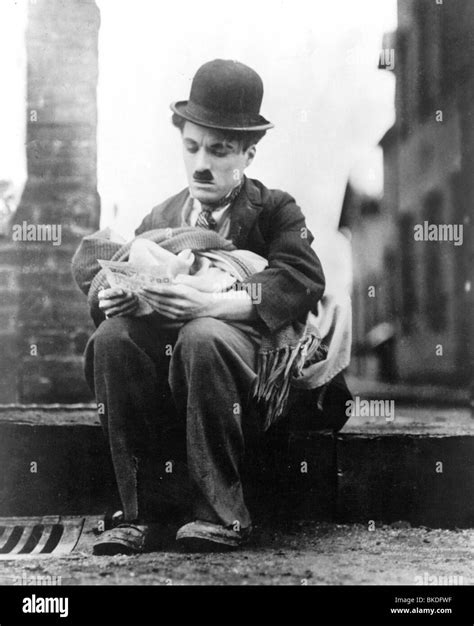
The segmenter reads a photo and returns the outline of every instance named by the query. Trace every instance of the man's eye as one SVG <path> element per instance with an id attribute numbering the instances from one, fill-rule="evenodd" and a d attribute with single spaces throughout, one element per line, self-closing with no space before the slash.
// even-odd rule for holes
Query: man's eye
<path id="1" fill-rule="evenodd" d="M 227 154 L 227 152 L 218 150 L 212 150 L 211 153 L 212 154 L 215 156 L 220 157 L 225 157 Z"/>
<path id="2" fill-rule="evenodd" d="M 195 153 L 197 152 L 197 148 L 196 147 L 186 146 L 185 145 L 186 151 L 188 151 L 190 153 Z"/>

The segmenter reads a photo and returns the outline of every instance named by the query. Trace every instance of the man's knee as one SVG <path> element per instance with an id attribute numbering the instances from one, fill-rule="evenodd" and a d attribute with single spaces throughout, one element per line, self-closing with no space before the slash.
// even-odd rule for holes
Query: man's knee
<path id="1" fill-rule="evenodd" d="M 201 318 L 196 318 L 186 323 L 181 329 L 178 336 L 177 347 L 193 355 L 200 354 L 209 354 L 218 345 L 222 343 L 223 337 L 223 325 L 220 321 L 210 317 L 203 317 Z"/>
<path id="2" fill-rule="evenodd" d="M 127 345 L 130 340 L 130 321 L 124 317 L 114 317 L 103 321 L 95 331 L 91 337 L 87 346 L 86 352 L 92 348 L 96 352 L 108 352 L 111 350 L 115 351 L 120 348 Z"/>

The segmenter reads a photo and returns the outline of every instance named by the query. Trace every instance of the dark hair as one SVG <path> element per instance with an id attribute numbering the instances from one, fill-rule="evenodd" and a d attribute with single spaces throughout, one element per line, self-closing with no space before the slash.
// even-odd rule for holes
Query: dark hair
<path id="1" fill-rule="evenodd" d="M 221 130 L 226 140 L 238 142 L 242 147 L 242 151 L 246 151 L 250 146 L 255 145 L 265 136 L 266 132 L 265 130 L 259 131 L 243 131 Z M 172 114 L 172 124 L 182 132 L 183 132 L 184 126 L 187 120 L 175 113 Z"/>

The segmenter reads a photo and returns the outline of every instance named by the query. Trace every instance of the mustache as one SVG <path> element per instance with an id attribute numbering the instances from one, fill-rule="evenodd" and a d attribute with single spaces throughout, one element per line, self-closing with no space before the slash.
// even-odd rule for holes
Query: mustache
<path id="1" fill-rule="evenodd" d="M 193 174 L 193 179 L 198 182 L 211 182 L 213 181 L 213 177 L 212 173 L 208 170 L 203 170 L 205 171 L 195 171 Z"/>

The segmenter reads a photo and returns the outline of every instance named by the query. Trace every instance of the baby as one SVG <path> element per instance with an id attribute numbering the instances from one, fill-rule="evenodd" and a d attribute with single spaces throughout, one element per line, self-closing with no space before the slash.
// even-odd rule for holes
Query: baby
<path id="1" fill-rule="evenodd" d="M 100 261 L 110 286 L 125 289 L 139 296 L 139 305 L 134 314 L 138 316 L 150 314 L 152 309 L 141 296 L 141 289 L 146 286 L 162 283 L 185 284 L 201 291 L 219 294 L 223 294 L 237 288 L 249 276 L 264 269 L 267 265 L 266 260 L 255 253 L 245 250 L 198 250 L 184 249 L 175 255 L 150 239 L 135 239 L 131 244 L 128 262 L 120 262 Z"/>

